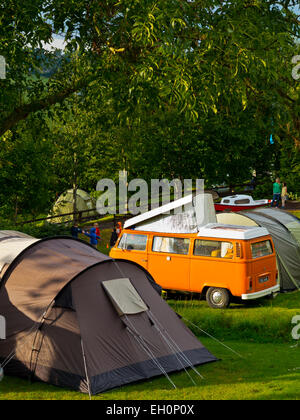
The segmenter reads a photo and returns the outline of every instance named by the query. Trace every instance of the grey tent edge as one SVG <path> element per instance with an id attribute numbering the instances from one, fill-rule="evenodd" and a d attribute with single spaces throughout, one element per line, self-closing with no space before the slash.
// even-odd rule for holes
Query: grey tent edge
<path id="1" fill-rule="evenodd" d="M 145 374 L 147 379 L 163 376 L 162 372 L 159 366 L 153 363 L 154 362 L 150 359 L 142 363 L 133 364 L 133 365 L 115 370 L 115 371 L 96 376 L 92 378 L 92 394 L 94 395 L 128 384 L 128 380 L 130 377 L 130 383 L 135 383 L 145 381 Z M 164 367 L 166 374 L 174 373 L 193 367 L 211 363 L 218 361 L 218 359 L 211 354 L 206 348 L 199 350 L 197 349 L 184 352 L 178 352 L 168 356 L 157 358 L 157 363 Z M 182 357 L 182 362 L 179 364 L 177 360 Z M 107 383 L 110 382 L 109 388 L 107 388 Z M 144 374 L 139 373 L 143 370 Z"/>
<path id="2" fill-rule="evenodd" d="M 94 249 L 94 247 L 87 242 L 81 239 L 77 238 L 72 238 L 71 236 L 65 235 L 59 235 L 57 236 L 43 238 L 37 239 L 36 238 L 35 242 L 30 244 L 26 247 L 17 255 L 15 257 L 10 263 L 2 277 L 0 275 L 0 293 L 1 291 L 1 287 L 5 282 L 8 277 L 10 272 L 13 271 L 15 265 L 17 264 L 19 259 L 21 259 L 24 254 L 38 243 L 41 243 L 45 241 L 49 241 L 61 239 L 73 240 L 77 242 L 79 242 L 92 249 Z M 0 254 L 1 252 L 1 241 L 0 243 Z"/>
<path id="3" fill-rule="evenodd" d="M 43 239 L 26 248 L 10 265 L 0 284 L 0 301 L 1 311 L 8 321 L 7 340 L 0 342 L 0 362 L 4 363 L 7 356 L 13 352 L 14 357 L 5 367 L 5 374 L 23 377 L 28 377 L 54 385 L 92 394 L 96 394 L 123 385 L 217 360 L 200 342 L 184 324 L 177 315 L 159 295 L 147 275 L 138 265 L 128 261 L 116 261 L 101 254 L 84 241 L 75 240 L 69 237 Z M 128 279 L 124 283 L 124 287 L 130 283 L 145 305 L 143 313 L 118 314 L 103 286 L 103 282 L 121 278 Z M 128 287 L 128 296 L 133 291 Z"/>
<path id="4" fill-rule="evenodd" d="M 162 365 L 167 374 L 173 374 L 192 367 L 199 367 L 203 365 L 217 362 L 219 359 L 214 356 L 205 348 L 201 350 L 197 349 L 184 352 L 173 353 L 172 355 L 158 358 L 156 363 L 149 359 L 141 363 L 134 363 L 128 366 L 110 371 L 88 378 L 84 375 L 80 375 L 46 366 L 39 366 L 39 372 L 38 376 L 32 374 L 31 370 L 24 368 L 23 364 L 17 360 L 13 360 L 12 364 L 5 371 L 5 375 L 17 377 L 34 382 L 44 382 L 63 389 L 67 389 L 85 394 L 97 395 L 123 386 L 139 383 L 149 379 L 163 377 L 164 374 L 158 364 Z M 178 363 L 178 358 L 182 358 L 182 362 Z M 0 356 L 0 363 L 4 361 Z"/>

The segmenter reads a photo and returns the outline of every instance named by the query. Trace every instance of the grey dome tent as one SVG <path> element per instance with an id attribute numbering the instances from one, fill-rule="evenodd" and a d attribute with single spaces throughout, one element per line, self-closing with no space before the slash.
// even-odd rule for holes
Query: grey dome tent
<path id="1" fill-rule="evenodd" d="M 281 291 L 286 292 L 300 289 L 300 220 L 293 216 L 285 212 L 278 209 L 266 208 L 261 208 L 256 210 L 239 212 L 240 213 L 221 213 L 216 216 L 219 223 L 227 223 L 236 225 L 259 226 L 265 227 L 271 235 L 275 245 L 276 250 L 279 278 L 281 286 Z"/>
<path id="2" fill-rule="evenodd" d="M 145 270 L 130 261 L 116 261 L 98 252 L 85 242 L 66 237 L 37 240 L 27 237 L 31 242 L 19 247 L 19 254 L 6 259 L 5 271 L 0 282 L 0 303 L 1 313 L 7 320 L 6 340 L 0 342 L 0 364 L 4 369 L 5 374 L 33 379 L 87 393 L 95 394 L 130 383 L 164 374 L 169 378 L 168 373 L 215 361 L 215 357 L 204 347 L 156 291 L 157 285 Z M 18 240 L 23 241 L 24 237 L 12 234 L 2 236 L 0 243 L 0 255 Z"/>

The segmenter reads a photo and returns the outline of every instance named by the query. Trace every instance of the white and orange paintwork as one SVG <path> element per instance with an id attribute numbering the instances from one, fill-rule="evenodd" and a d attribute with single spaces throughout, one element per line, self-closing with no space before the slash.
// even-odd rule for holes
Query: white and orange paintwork
<path id="1" fill-rule="evenodd" d="M 210 287 L 223 288 L 229 290 L 232 295 L 246 300 L 253 299 L 278 292 L 280 288 L 277 279 L 277 269 L 274 243 L 267 231 L 263 232 L 261 228 L 255 229 L 261 233 L 257 236 L 253 230 L 251 235 L 237 235 L 235 231 L 230 229 L 217 231 L 209 228 L 192 234 L 179 234 L 141 231 L 126 229 L 122 231 L 122 235 L 126 234 L 147 235 L 147 243 L 145 251 L 133 250 L 125 250 L 118 247 L 121 236 L 109 255 L 115 259 L 126 259 L 134 262 L 146 269 L 160 286 L 164 289 L 200 293 L 204 293 Z M 228 258 L 198 256 L 194 255 L 195 241 L 201 239 L 205 241 L 221 241 L 233 243 L 233 254 Z M 190 239 L 189 251 L 187 255 L 182 255 L 165 252 L 153 252 L 153 241 L 155 236 Z M 273 254 L 253 259 L 251 249 L 251 244 L 266 240 L 270 241 L 273 248 Z M 260 282 L 261 278 L 268 278 L 268 282 Z"/>

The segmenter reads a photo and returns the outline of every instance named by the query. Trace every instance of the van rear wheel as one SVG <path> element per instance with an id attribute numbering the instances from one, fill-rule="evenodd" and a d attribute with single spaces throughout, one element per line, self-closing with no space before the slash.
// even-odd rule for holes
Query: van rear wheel
<path id="1" fill-rule="evenodd" d="M 206 296 L 206 300 L 208 304 L 211 308 L 218 309 L 224 309 L 229 307 L 230 303 L 230 294 L 228 290 L 227 289 L 210 287 L 208 290 Z"/>

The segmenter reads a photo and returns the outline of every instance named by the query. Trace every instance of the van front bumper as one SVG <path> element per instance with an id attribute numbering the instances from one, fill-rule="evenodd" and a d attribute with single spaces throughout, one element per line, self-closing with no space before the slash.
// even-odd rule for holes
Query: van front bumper
<path id="1" fill-rule="evenodd" d="M 244 294 L 241 296 L 242 300 L 249 300 L 256 299 L 273 294 L 280 292 L 280 286 L 279 284 L 277 285 L 272 287 L 261 291 L 247 294 Z"/>

